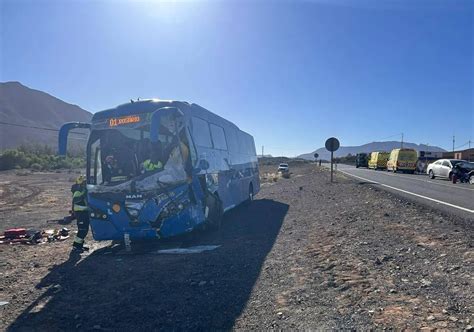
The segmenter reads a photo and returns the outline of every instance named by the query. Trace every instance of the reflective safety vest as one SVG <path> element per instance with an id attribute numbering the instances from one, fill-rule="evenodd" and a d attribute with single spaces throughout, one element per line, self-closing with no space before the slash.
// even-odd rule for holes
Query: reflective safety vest
<path id="1" fill-rule="evenodd" d="M 128 177 L 126 176 L 115 176 L 111 177 L 110 181 L 113 182 L 124 181 L 128 179 Z"/>
<path id="2" fill-rule="evenodd" d="M 86 193 L 85 189 L 79 190 L 81 189 L 76 189 L 78 190 L 73 191 L 73 211 L 77 212 L 89 210 L 88 209 L 86 201 Z"/>
<path id="3" fill-rule="evenodd" d="M 153 163 L 150 159 L 148 159 L 143 162 L 143 166 L 146 172 L 147 171 L 152 171 L 157 170 L 163 168 L 163 166 L 161 162 L 159 160 L 157 163 Z"/>

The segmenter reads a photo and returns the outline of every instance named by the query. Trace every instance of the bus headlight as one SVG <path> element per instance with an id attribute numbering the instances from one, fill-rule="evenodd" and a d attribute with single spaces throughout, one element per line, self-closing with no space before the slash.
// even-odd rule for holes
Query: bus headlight
<path id="1" fill-rule="evenodd" d="M 130 216 L 134 217 L 138 217 L 139 213 L 139 210 L 135 210 L 135 209 L 128 208 L 127 210 L 130 215 Z"/>
<path id="2" fill-rule="evenodd" d="M 135 202 L 137 201 L 129 202 L 131 201 L 127 202 L 126 200 L 125 205 L 126 209 L 130 216 L 134 217 L 138 217 L 139 213 L 142 208 L 144 204 L 144 202 Z"/>

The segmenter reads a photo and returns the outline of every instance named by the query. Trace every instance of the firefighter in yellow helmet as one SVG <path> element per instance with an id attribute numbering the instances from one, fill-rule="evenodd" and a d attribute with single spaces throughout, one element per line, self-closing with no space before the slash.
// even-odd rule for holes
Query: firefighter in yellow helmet
<path id="1" fill-rule="evenodd" d="M 71 191 L 73 196 L 72 201 L 74 214 L 76 218 L 77 222 L 78 231 L 73 244 L 73 250 L 77 250 L 81 253 L 90 250 L 84 246 L 84 240 L 88 233 L 90 220 L 89 219 L 89 213 L 87 205 L 86 182 L 86 178 L 82 175 L 76 179 L 75 184 L 71 187 Z"/>

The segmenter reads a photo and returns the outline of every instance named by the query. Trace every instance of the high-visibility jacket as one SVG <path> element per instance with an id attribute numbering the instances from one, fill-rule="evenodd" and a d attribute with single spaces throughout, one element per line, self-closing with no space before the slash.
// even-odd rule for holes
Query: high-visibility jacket
<path id="1" fill-rule="evenodd" d="M 77 212 L 81 211 L 85 211 L 88 210 L 86 199 L 86 191 L 84 187 L 78 185 L 74 185 L 71 190 L 73 194 L 73 211 Z"/>
<path id="2" fill-rule="evenodd" d="M 160 169 L 164 168 L 163 167 L 162 163 L 159 161 L 155 163 L 154 163 L 149 159 L 148 159 L 143 162 L 143 166 L 145 171 L 154 171 Z"/>

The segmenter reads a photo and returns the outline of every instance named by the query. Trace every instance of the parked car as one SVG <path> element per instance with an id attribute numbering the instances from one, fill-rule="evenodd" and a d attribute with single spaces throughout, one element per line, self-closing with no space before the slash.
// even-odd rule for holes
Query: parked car
<path id="1" fill-rule="evenodd" d="M 390 154 L 389 160 L 387 162 L 387 171 L 391 171 L 395 172 L 400 171 L 410 173 L 414 173 L 416 169 L 416 166 L 418 158 L 416 150 L 412 149 L 393 149 Z"/>
<path id="2" fill-rule="evenodd" d="M 367 153 L 358 153 L 356 156 L 356 168 L 363 167 L 368 167 L 368 157 Z"/>
<path id="3" fill-rule="evenodd" d="M 280 163 L 277 171 L 282 173 L 286 173 L 289 172 L 289 167 L 287 163 Z"/>
<path id="4" fill-rule="evenodd" d="M 463 162 L 463 160 L 455 159 L 440 159 L 430 164 L 427 168 L 427 173 L 432 180 L 436 177 L 446 178 L 451 179 L 453 168 L 457 163 L 459 163 Z"/>
<path id="5" fill-rule="evenodd" d="M 386 169 L 388 160 L 390 155 L 390 153 L 386 152 L 372 152 L 370 155 L 371 157 L 368 163 L 368 168 L 377 170 L 378 169 Z"/>

